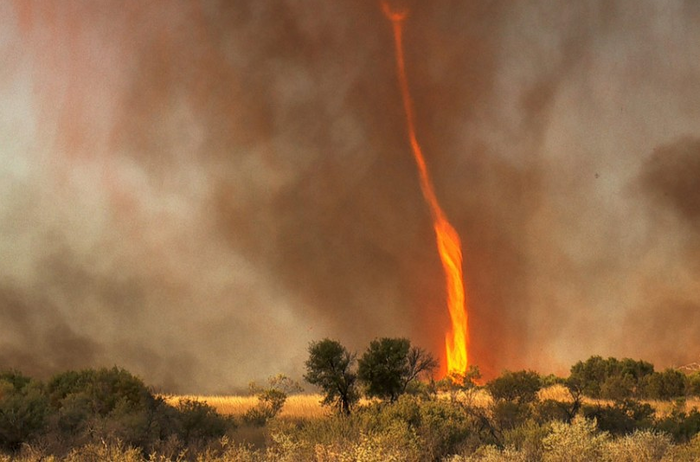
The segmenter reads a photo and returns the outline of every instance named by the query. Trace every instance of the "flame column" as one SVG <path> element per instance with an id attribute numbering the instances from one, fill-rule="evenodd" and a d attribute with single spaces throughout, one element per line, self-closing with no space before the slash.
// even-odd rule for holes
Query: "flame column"
<path id="1" fill-rule="evenodd" d="M 445 341 L 446 349 L 447 373 L 465 375 L 468 365 L 468 347 L 469 343 L 468 328 L 467 300 L 463 281 L 461 244 L 458 234 L 448 220 L 437 199 L 421 147 L 416 137 L 415 116 L 406 73 L 403 46 L 403 23 L 407 16 L 407 11 L 393 12 L 386 1 L 381 3 L 385 15 L 392 22 L 395 47 L 398 79 L 402 97 L 411 149 L 417 165 L 422 193 L 430 211 L 436 238 L 437 247 L 446 279 L 447 303 L 451 321 L 451 330 L 447 332 Z"/>

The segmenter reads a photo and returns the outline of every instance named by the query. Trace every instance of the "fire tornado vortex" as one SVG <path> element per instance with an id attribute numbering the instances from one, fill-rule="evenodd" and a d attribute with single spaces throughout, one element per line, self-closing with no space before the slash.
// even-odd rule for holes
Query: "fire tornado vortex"
<path id="1" fill-rule="evenodd" d="M 392 23 L 395 42 L 396 58 L 398 78 L 405 112 L 410 145 L 418 168 L 421 190 L 430 210 L 436 237 L 436 243 L 446 279 L 447 302 L 452 326 L 451 331 L 446 334 L 446 357 L 448 374 L 465 374 L 468 366 L 468 326 L 467 303 L 463 280 L 461 243 L 457 233 L 446 217 L 437 199 L 421 148 L 416 136 L 414 111 L 406 75 L 402 36 L 403 32 L 403 22 L 407 16 L 407 11 L 393 12 L 388 3 L 383 0 L 382 5 L 384 14 Z"/>

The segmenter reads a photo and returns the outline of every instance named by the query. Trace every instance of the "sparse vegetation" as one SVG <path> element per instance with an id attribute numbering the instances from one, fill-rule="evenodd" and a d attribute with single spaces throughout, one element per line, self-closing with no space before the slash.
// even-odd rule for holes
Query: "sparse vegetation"
<path id="1" fill-rule="evenodd" d="M 264 388 L 253 382 L 249 387 L 258 399 L 257 404 L 246 412 L 244 417 L 247 422 L 259 426 L 263 425 L 280 413 L 286 401 L 289 394 L 295 392 L 300 392 L 302 389 L 299 384 L 283 374 L 268 378 L 268 386 Z"/>
<path id="2" fill-rule="evenodd" d="M 284 375 L 272 376 L 264 386 L 251 384 L 252 397 L 244 398 L 200 397 L 163 397 L 154 394 L 140 379 L 119 368 L 65 372 L 42 382 L 15 371 L 0 372 L 0 461 L 204 461 L 447 461 L 700 461 L 700 413 L 693 398 L 695 376 L 668 369 L 658 374 L 648 362 L 594 357 L 574 365 L 569 378 L 541 377 L 534 371 L 507 371 L 483 385 L 477 385 L 478 369 L 473 368 L 463 377 L 452 377 L 437 383 L 417 381 L 418 373 L 432 369 L 433 357 L 421 350 L 413 350 L 406 339 L 382 339 L 374 341 L 363 357 L 364 366 L 386 365 L 380 387 L 370 388 L 368 379 L 363 379 L 367 399 L 361 400 L 352 354 L 336 341 L 326 340 L 310 344 L 307 374 L 326 394 L 311 396 L 292 395 L 300 386 Z M 319 400 L 339 412 L 324 411 Z M 351 393 L 344 397 L 337 387 Z M 592 382 L 602 380 L 601 387 Z"/>

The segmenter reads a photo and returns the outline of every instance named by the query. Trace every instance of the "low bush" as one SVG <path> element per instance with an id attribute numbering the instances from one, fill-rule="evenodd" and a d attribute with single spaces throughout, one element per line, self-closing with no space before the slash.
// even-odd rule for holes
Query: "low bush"
<path id="1" fill-rule="evenodd" d="M 677 442 L 687 442 L 695 438 L 700 432 L 700 412 L 694 409 L 688 413 L 682 411 L 676 410 L 669 415 L 657 422 L 655 426 L 657 430 L 667 433 Z"/>
<path id="2" fill-rule="evenodd" d="M 654 424 L 654 410 L 649 404 L 627 399 L 629 400 L 620 401 L 612 405 L 585 405 L 582 409 L 583 416 L 587 418 L 596 420 L 600 429 L 609 432 L 614 435 L 626 435 L 638 430 L 651 428 Z"/>
<path id="3" fill-rule="evenodd" d="M 643 430 L 608 441 L 603 448 L 603 460 L 607 462 L 651 462 L 660 461 L 669 451 L 672 445 L 670 437 L 665 434 L 647 430 Z"/>
<path id="4" fill-rule="evenodd" d="M 540 377 L 535 371 L 523 371 L 514 372 L 506 371 L 499 377 L 492 380 L 486 384 L 486 388 L 493 398 L 497 401 L 507 401 L 522 404 L 526 404 L 531 403 L 537 400 L 537 394 L 542 386 Z"/>
<path id="5" fill-rule="evenodd" d="M 558 422 L 551 422 L 551 432 L 543 438 L 542 443 L 544 448 L 542 460 L 546 462 L 584 462 L 601 460 L 604 448 L 609 438 L 608 432 L 598 432 L 595 421 L 586 419 L 582 417 L 577 417 L 569 424 Z"/>

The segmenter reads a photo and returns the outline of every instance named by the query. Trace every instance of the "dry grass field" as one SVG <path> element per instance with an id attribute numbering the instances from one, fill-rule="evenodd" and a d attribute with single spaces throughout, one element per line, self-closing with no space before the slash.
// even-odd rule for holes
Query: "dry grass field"
<path id="1" fill-rule="evenodd" d="M 187 399 L 205 402 L 213 407 L 221 414 L 226 415 L 241 416 L 257 404 L 257 398 L 253 396 L 229 396 L 217 395 L 213 396 L 199 395 L 171 395 L 164 397 L 170 405 L 176 405 L 180 400 Z M 284 417 L 307 419 L 324 417 L 330 412 L 329 408 L 321 406 L 322 395 L 318 394 L 306 394 L 289 396 L 280 415 Z M 571 399 L 565 387 L 561 385 L 555 385 L 539 391 L 539 396 L 541 400 L 551 399 L 559 401 L 567 401 Z M 466 400 L 473 404 L 484 407 L 491 403 L 491 397 L 483 390 L 477 390 L 467 395 L 460 396 L 461 400 Z M 674 402 L 666 401 L 650 401 L 645 401 L 653 406 L 656 411 L 657 417 L 662 417 L 670 413 L 674 406 Z M 700 398 L 694 397 L 686 400 L 685 405 L 686 410 L 695 409 L 700 409 Z M 588 404 L 612 404 L 612 401 L 584 398 L 584 402 Z M 360 402 L 366 404 L 366 399 Z M 446 400 L 450 397 L 443 395 Z"/>
<path id="2" fill-rule="evenodd" d="M 168 404 L 175 405 L 181 400 L 186 399 L 201 401 L 206 403 L 213 407 L 221 414 L 226 415 L 241 416 L 257 404 L 258 400 L 255 396 L 230 396 L 178 395 L 176 396 L 166 396 L 165 398 Z M 293 395 L 288 397 L 280 415 L 285 417 L 294 418 L 317 418 L 326 416 L 330 412 L 328 408 L 321 406 L 322 396 L 318 394 L 308 394 L 306 395 Z"/>
<path id="3" fill-rule="evenodd" d="M 542 400 L 551 399 L 559 401 L 567 401 L 571 400 L 570 396 L 566 388 L 561 385 L 555 385 L 539 391 L 539 398 Z M 651 400 L 642 400 L 642 402 L 650 404 L 656 411 L 656 417 L 660 418 L 664 417 L 670 413 L 676 405 L 673 401 Z M 685 410 L 700 409 L 700 397 L 692 397 L 685 400 Z M 582 401 L 587 404 L 596 404 L 611 405 L 614 401 L 608 400 L 585 398 Z"/>

